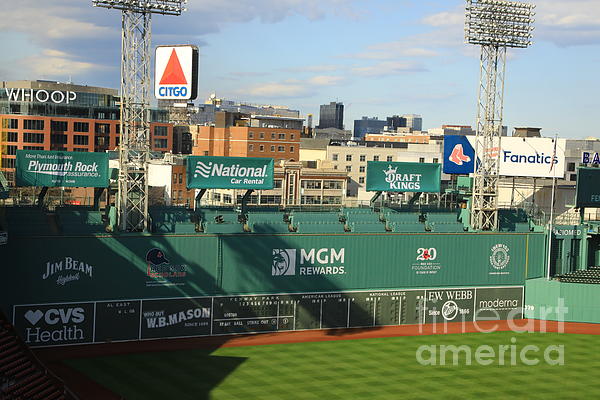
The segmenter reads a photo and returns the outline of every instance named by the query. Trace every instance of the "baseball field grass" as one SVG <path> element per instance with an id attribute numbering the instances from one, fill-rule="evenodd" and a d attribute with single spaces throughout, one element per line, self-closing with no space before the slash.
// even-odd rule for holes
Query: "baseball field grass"
<path id="1" fill-rule="evenodd" d="M 127 399 L 274 399 L 382 399 L 483 398 L 487 399 L 526 398 L 531 399 L 600 398 L 600 336 L 571 334 L 498 332 L 486 334 L 482 333 L 402 337 L 218 348 L 214 350 L 193 350 L 122 355 L 66 360 L 68 365 Z M 445 365 L 441 365 L 441 346 L 458 346 L 446 348 Z M 460 348 L 455 365 L 454 352 L 459 346 L 467 346 L 471 352 L 470 358 L 465 347 Z M 420 349 L 421 361 L 430 365 L 423 365 L 416 358 Z M 540 362 L 536 365 L 526 365 L 536 360 Z M 500 355 L 502 345 L 505 353 Z"/>

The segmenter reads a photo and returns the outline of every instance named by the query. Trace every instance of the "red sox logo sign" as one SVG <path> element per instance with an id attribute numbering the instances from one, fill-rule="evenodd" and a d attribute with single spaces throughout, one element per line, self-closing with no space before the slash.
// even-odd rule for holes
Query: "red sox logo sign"
<path id="1" fill-rule="evenodd" d="M 417 256 L 416 260 L 419 261 L 432 261 L 436 259 L 437 257 L 437 252 L 436 248 L 421 248 L 417 249 Z"/>

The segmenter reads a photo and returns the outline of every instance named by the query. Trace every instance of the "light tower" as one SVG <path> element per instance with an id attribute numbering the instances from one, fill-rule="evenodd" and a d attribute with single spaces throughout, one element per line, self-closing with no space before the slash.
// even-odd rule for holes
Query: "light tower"
<path id="1" fill-rule="evenodd" d="M 481 0 L 467 0 L 466 11 L 465 38 L 467 43 L 481 46 L 480 69 L 480 81 L 478 91 L 477 131 L 475 150 L 480 162 L 475 164 L 473 193 L 471 208 L 471 227 L 480 230 L 498 230 L 498 192 L 501 136 L 502 130 L 505 68 L 507 48 L 525 48 L 531 45 L 533 27 L 534 5 L 515 1 Z"/>
<path id="2" fill-rule="evenodd" d="M 97 7 L 112 8 L 122 11 L 121 70 L 121 103 L 119 157 L 119 168 L 117 210 L 120 229 L 124 231 L 143 231 L 148 229 L 148 184 L 147 180 L 150 145 L 149 136 L 149 97 L 151 76 L 150 72 L 151 14 L 180 15 L 187 0 L 92 0 L 92 4 Z"/>

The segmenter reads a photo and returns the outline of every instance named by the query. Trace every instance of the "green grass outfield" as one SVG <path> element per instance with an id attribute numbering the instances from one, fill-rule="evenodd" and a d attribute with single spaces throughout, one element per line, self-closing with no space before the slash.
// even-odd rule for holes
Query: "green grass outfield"
<path id="1" fill-rule="evenodd" d="M 466 334 L 385 338 L 222 348 L 213 351 L 195 350 L 111 356 L 96 358 L 68 360 L 67 364 L 128 399 L 278 399 L 430 399 L 438 397 L 461 399 L 470 398 L 494 398 L 563 399 L 600 398 L 600 336 L 561 334 L 517 334 L 510 331 L 490 334 Z M 517 365 L 511 365 L 510 347 L 504 358 L 504 366 L 500 365 L 497 357 L 490 366 L 477 365 L 473 356 L 473 365 L 466 365 L 466 353 L 461 353 L 458 366 L 449 365 L 423 366 L 416 361 L 416 350 L 422 345 L 468 345 L 474 352 L 478 346 L 489 345 L 498 353 L 499 345 L 516 345 Z M 543 349 L 551 345 L 564 345 L 564 365 L 547 365 L 543 358 Z M 526 345 L 535 345 L 542 349 L 539 353 L 528 353 L 531 359 L 535 355 L 542 360 L 538 366 L 524 365 L 517 355 Z M 452 364 L 452 354 L 446 357 L 447 364 Z M 552 359 L 557 359 L 559 354 L 554 351 Z"/>

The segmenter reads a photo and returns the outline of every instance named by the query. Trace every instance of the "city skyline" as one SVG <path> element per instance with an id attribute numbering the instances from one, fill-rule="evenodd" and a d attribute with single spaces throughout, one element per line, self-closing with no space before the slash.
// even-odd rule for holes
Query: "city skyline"
<path id="1" fill-rule="evenodd" d="M 335 101 L 344 102 L 345 124 L 347 128 L 363 116 L 384 118 L 388 116 L 414 113 L 423 115 L 423 129 L 439 127 L 443 124 L 475 125 L 477 87 L 479 70 L 478 47 L 466 45 L 463 37 L 464 1 L 372 1 L 342 0 L 298 2 L 294 0 L 268 1 L 207 2 L 190 0 L 187 12 L 180 17 L 153 16 L 153 45 L 188 43 L 200 46 L 199 102 L 215 91 L 218 97 L 255 103 L 282 104 L 318 118 L 320 105 Z M 596 136 L 593 114 L 599 103 L 593 96 L 600 86 L 594 70 L 600 61 L 597 51 L 600 43 L 600 4 L 589 0 L 562 2 L 555 0 L 537 0 L 534 46 L 526 50 L 510 50 L 507 71 L 504 125 L 541 127 L 545 136 L 579 137 Z M 117 88 L 119 83 L 120 15 L 93 8 L 90 1 L 50 0 L 40 7 L 36 1 L 25 0 L 12 7 L 0 24 L 0 48 L 7 57 L 0 71 L 0 80 L 29 79 L 46 79 Z"/>

